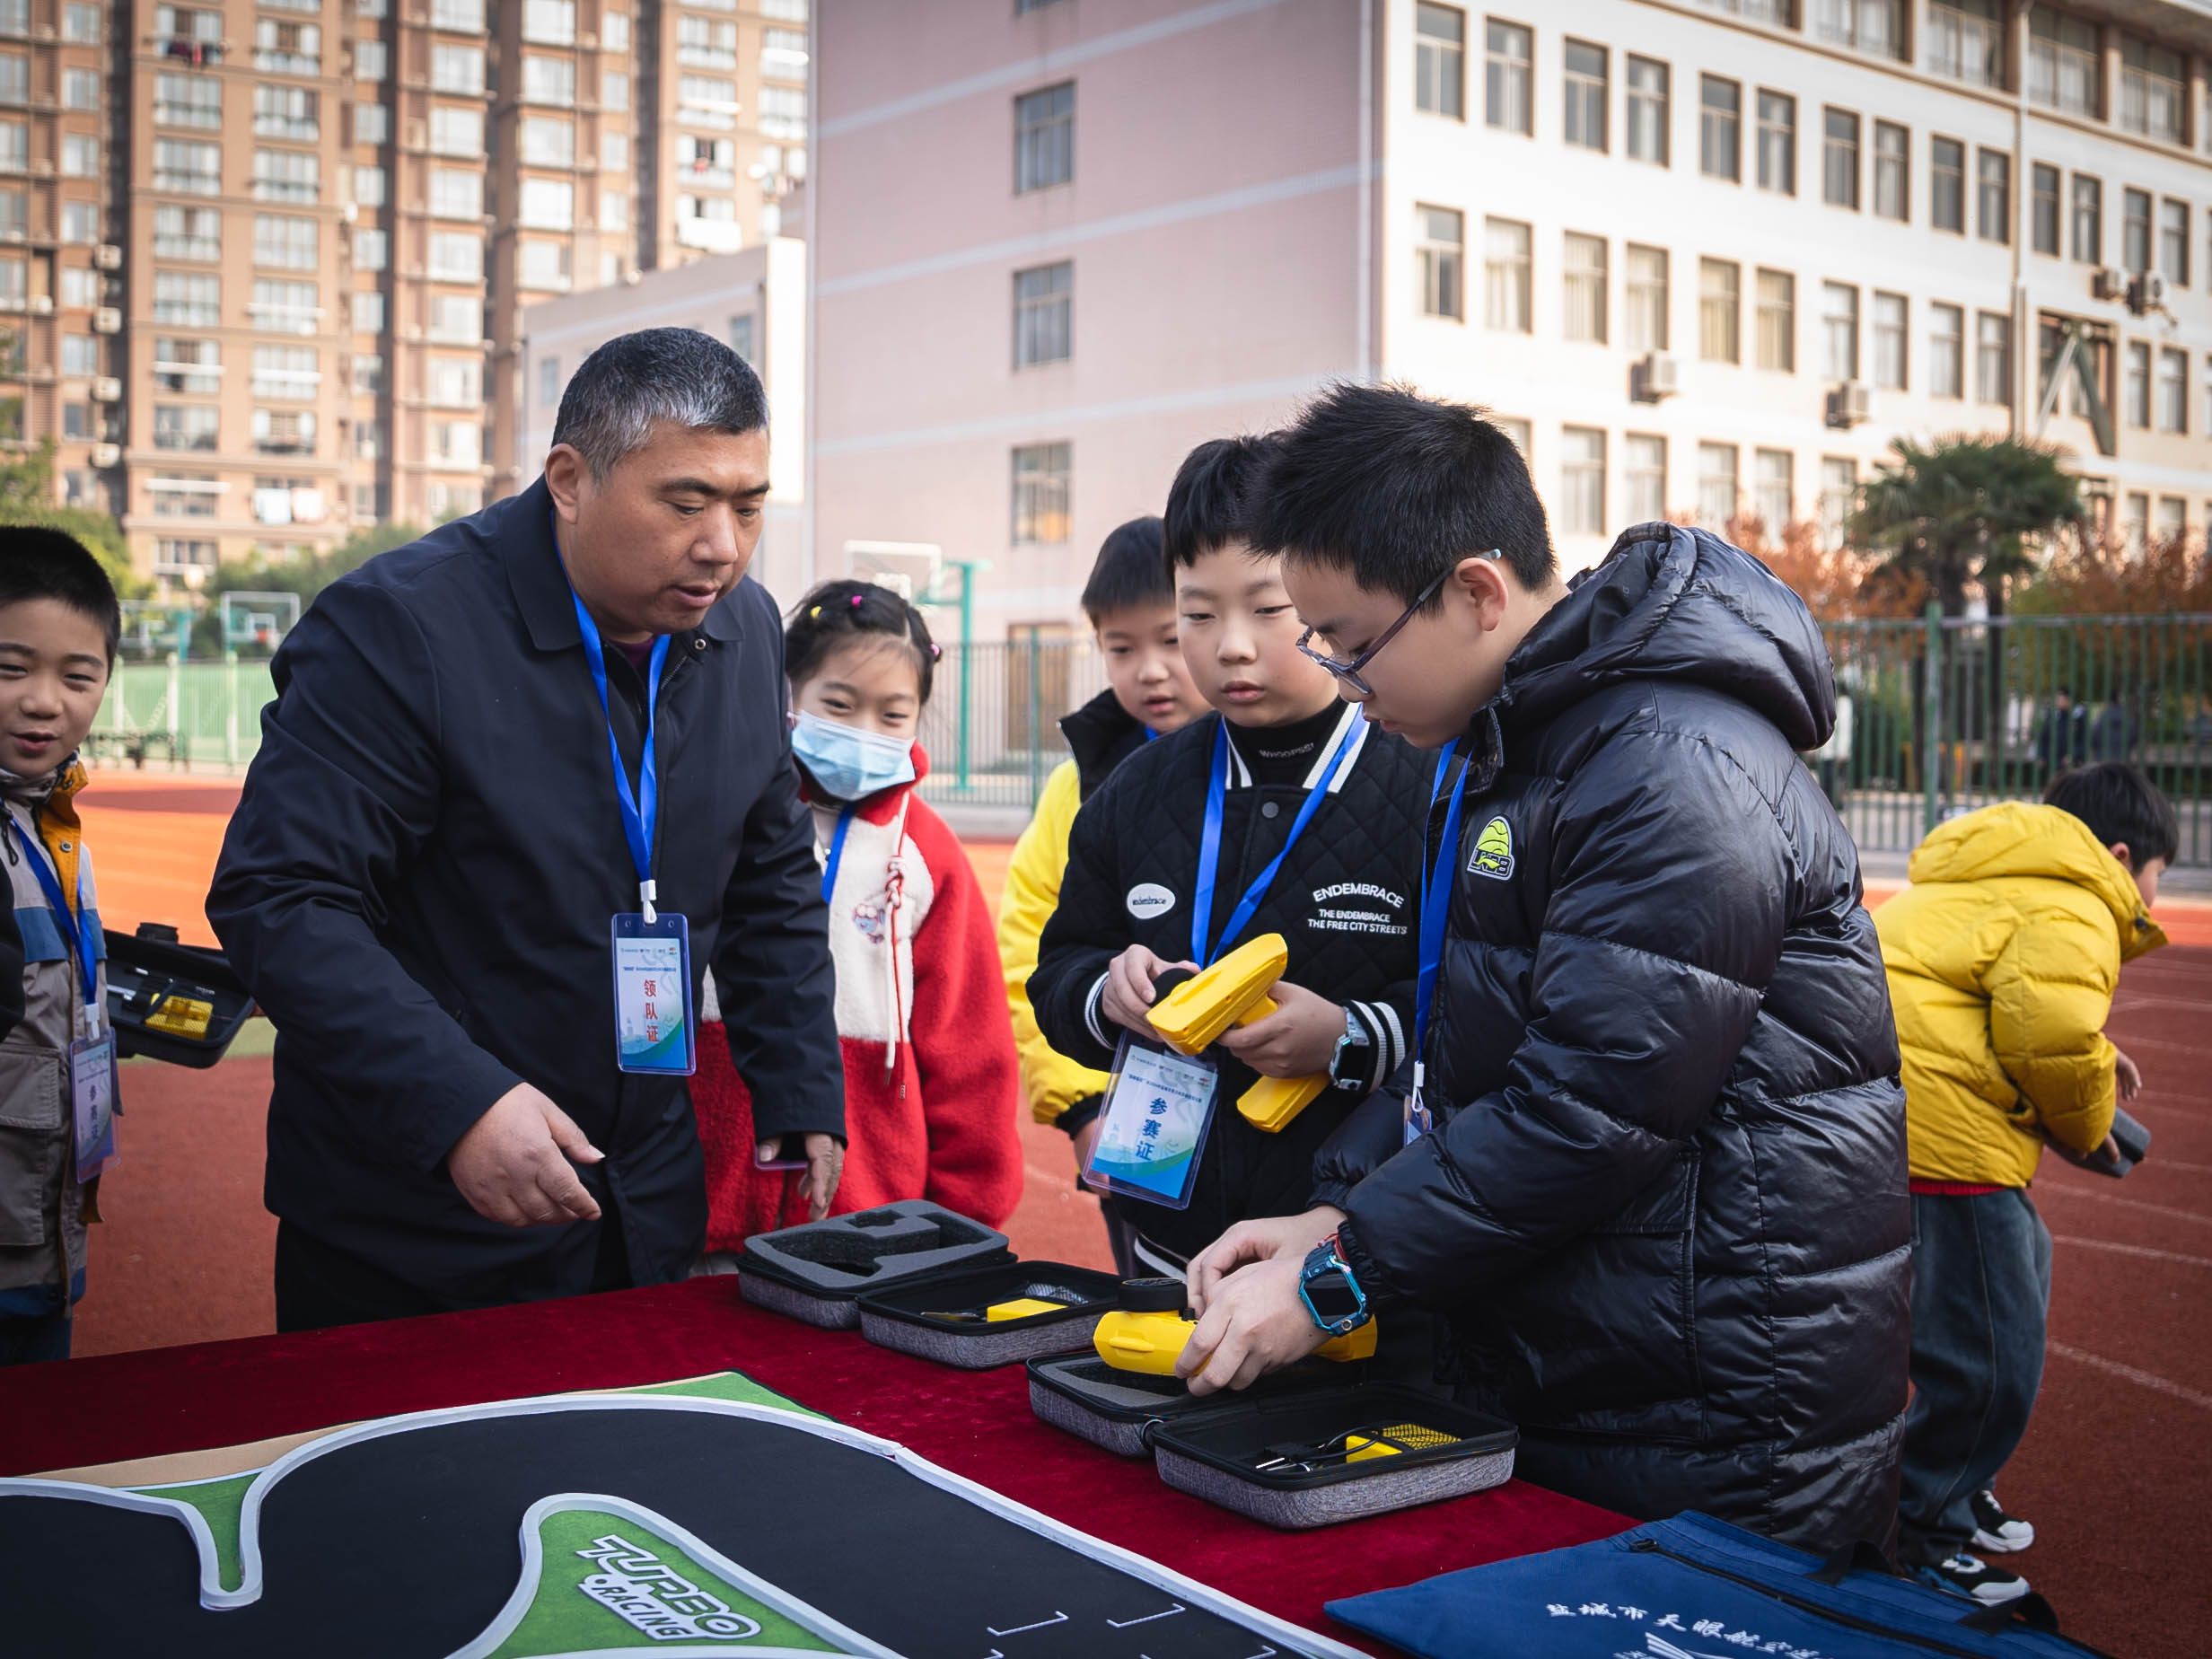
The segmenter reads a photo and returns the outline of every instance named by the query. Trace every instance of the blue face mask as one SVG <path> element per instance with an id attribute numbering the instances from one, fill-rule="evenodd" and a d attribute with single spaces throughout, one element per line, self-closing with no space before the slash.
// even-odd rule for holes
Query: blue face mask
<path id="1" fill-rule="evenodd" d="M 839 801 L 858 801 L 888 787 L 912 781 L 916 776 L 909 742 L 846 725 L 806 711 L 795 715 L 792 739 L 794 754 L 823 791 Z"/>

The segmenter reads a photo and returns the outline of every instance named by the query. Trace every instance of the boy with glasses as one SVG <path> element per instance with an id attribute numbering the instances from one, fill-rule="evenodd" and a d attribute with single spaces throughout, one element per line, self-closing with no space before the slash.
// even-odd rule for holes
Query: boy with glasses
<path id="1" fill-rule="evenodd" d="M 1312 1212 L 1239 1226 L 1193 1261 L 1188 1281 L 1199 1323 L 1180 1363 L 1195 1392 L 1244 1385 L 1378 1310 L 1426 1305 L 1448 1317 L 1452 1376 L 1465 1399 L 1520 1426 L 1516 1473 L 1643 1519 L 1693 1508 L 1822 1553 L 1885 1538 L 1894 1525 L 1906 1389 L 1910 1234 L 1898 1049 L 1876 935 L 1861 902 L 1855 847 L 1797 754 L 1827 738 L 1835 701 L 1822 636 L 1802 603 L 1757 561 L 1705 532 L 1659 523 L 1629 531 L 1599 566 L 1563 583 L 1525 464 L 1507 437 L 1472 410 L 1387 387 L 1339 387 L 1283 435 L 1250 522 L 1253 545 L 1277 550 L 1315 654 L 1371 719 L 1428 751 L 1414 1062 L 1398 1085 L 1360 1106 L 1322 1151 Z"/>

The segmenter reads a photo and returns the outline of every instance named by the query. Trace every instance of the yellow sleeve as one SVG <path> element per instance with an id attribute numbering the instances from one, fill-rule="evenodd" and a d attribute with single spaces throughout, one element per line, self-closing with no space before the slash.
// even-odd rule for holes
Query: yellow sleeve
<path id="1" fill-rule="evenodd" d="M 1017 842 L 1009 863 L 999 911 L 998 940 L 1024 1087 L 1034 1119 L 1051 1124 L 1075 1101 L 1103 1091 L 1106 1075 L 1073 1062 L 1052 1049 L 1038 1027 L 1026 990 L 1026 981 L 1037 964 L 1041 932 L 1056 908 L 1068 853 L 1069 833 L 1080 803 L 1080 784 L 1074 761 L 1062 762 L 1048 778 L 1032 820 Z"/>
<path id="2" fill-rule="evenodd" d="M 1989 996 L 1989 1033 L 1996 1057 L 2045 1132 L 2079 1154 L 2094 1151 L 2110 1131 L 2116 1104 L 2115 1049 L 2102 1033 L 2118 982 L 2119 950 L 2111 928 L 2065 911 L 2052 910 L 2025 922 L 1986 972 L 1983 984 Z"/>

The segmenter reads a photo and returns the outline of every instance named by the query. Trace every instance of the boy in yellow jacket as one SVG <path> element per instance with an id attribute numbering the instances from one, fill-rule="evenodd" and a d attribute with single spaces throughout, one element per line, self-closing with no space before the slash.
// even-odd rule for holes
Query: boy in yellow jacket
<path id="1" fill-rule="evenodd" d="M 2024 1432 L 2041 1382 L 2050 1280 L 2050 1241 L 2026 1192 L 2047 1139 L 2081 1155 L 2107 1149 L 2117 1102 L 2141 1086 L 2135 1066 L 2102 1035 L 2122 963 L 2165 942 L 2147 913 L 2179 843 L 2173 809 L 2134 767 L 2111 761 L 2078 768 L 2052 782 L 2041 804 L 2003 803 L 1941 824 L 1912 856 L 1909 889 L 1874 912 L 1900 1035 L 1915 1221 L 1911 1376 L 1900 1512 L 1900 1556 L 1926 1579 L 1992 1606 L 2026 1594 L 2027 1582 L 1967 1552 L 2023 1549 L 2034 1531 L 1997 1506 L 1991 1487 Z"/>
<path id="2" fill-rule="evenodd" d="M 1025 1090 L 1036 1121 L 1056 1124 L 1070 1136 L 1078 1171 L 1086 1160 L 1107 1077 L 1057 1053 L 1040 1032 L 1029 1002 L 1025 982 L 1037 966 L 1040 935 L 1058 905 L 1072 825 L 1080 806 L 1120 761 L 1150 740 L 1179 729 L 1207 710 L 1180 652 L 1174 591 L 1166 571 L 1162 519 L 1148 516 L 1123 523 L 1103 543 L 1081 599 L 1105 662 L 1109 689 L 1061 720 L 1073 755 L 1049 777 L 1031 821 L 1018 841 L 1008 867 L 999 913 L 998 938 Z M 1146 1271 L 1137 1266 L 1109 1213 L 1109 1233 L 1123 1275 Z"/>

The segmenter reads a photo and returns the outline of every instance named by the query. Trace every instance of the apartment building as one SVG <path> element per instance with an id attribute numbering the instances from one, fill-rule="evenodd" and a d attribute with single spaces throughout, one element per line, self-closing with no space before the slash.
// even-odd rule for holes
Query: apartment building
<path id="1" fill-rule="evenodd" d="M 1268 0 L 1228 6 L 1139 0 L 979 0 L 935 10 L 926 27 L 890 0 L 824 0 L 817 14 L 813 563 L 826 574 L 849 540 L 924 540 L 990 561 L 979 607 L 988 628 L 1069 622 L 1093 550 L 1114 522 L 1157 507 L 1181 454 L 1202 437 L 1274 425 L 1334 377 L 1396 379 L 1490 408 L 1523 444 L 1569 566 L 1594 561 L 1623 525 L 1666 514 L 1829 521 L 1899 436 L 2014 432 L 2056 443 L 2132 535 L 2212 520 L 2212 10 L 2160 0 L 1545 0 L 1543 5 Z"/>
<path id="2" fill-rule="evenodd" d="M 722 340 L 752 365 L 762 380 L 770 412 L 770 490 L 750 574 L 786 602 L 801 592 L 801 531 L 805 475 L 806 244 L 795 238 L 779 235 L 735 252 L 636 275 L 619 286 L 536 303 L 524 312 L 521 347 L 526 371 L 518 442 L 525 470 L 533 479 L 550 447 L 561 396 L 576 368 L 597 347 L 618 335 L 648 328 L 690 328 Z"/>
<path id="3" fill-rule="evenodd" d="M 522 405 L 522 312 L 529 303 L 756 243 L 777 229 L 804 164 L 807 4 L 803 0 L 206 0 L 188 4 L 0 0 L 0 448 L 57 440 L 57 496 L 116 512 L 141 567 L 195 585 L 221 560 L 285 557 L 382 520 L 434 523 L 528 484 L 533 469 L 516 458 Z"/>

